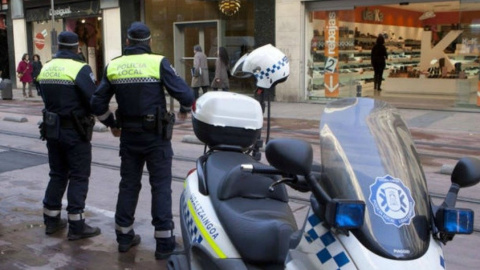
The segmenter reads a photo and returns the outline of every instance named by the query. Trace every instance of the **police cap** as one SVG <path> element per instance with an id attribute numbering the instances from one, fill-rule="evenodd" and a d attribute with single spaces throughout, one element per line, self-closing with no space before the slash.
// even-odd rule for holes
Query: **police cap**
<path id="1" fill-rule="evenodd" d="M 127 38 L 134 41 L 146 41 L 150 39 L 151 37 L 150 29 L 143 23 L 141 22 L 135 22 L 133 23 L 132 23 L 127 32 Z"/>
<path id="2" fill-rule="evenodd" d="M 70 47 L 76 46 L 79 44 L 78 41 L 78 35 L 75 33 L 67 31 L 62 31 L 58 36 L 58 44 L 64 46 L 72 46 Z"/>

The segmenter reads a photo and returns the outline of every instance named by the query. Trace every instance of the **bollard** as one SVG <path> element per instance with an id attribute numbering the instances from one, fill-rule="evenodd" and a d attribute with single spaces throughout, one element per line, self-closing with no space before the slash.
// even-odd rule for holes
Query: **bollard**
<path id="1" fill-rule="evenodd" d="M 362 86 L 359 82 L 356 86 L 356 97 L 361 97 L 362 95 Z"/>
<path id="2" fill-rule="evenodd" d="M 3 100 L 12 100 L 13 95 L 12 92 L 12 83 L 10 79 L 5 79 L 0 82 L 1 95 Z"/>
<path id="3" fill-rule="evenodd" d="M 26 117 L 22 116 L 7 116 L 3 118 L 4 121 L 17 122 L 21 123 L 28 122 L 28 119 Z"/>

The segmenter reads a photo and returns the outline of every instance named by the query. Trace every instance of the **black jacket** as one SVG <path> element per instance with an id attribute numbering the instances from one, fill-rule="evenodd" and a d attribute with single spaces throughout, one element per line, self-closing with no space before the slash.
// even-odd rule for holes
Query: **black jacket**
<path id="1" fill-rule="evenodd" d="M 159 76 L 149 76 L 151 75 L 138 76 L 132 75 L 130 79 L 123 76 L 121 80 L 113 80 L 112 71 L 108 68 L 114 65 L 115 61 L 123 61 L 122 57 L 136 55 L 143 57 L 148 57 L 151 53 L 150 47 L 143 45 L 127 46 L 123 56 L 113 59 L 110 64 L 106 67 L 102 80 L 91 100 L 91 105 L 94 113 L 102 123 L 109 127 L 114 126 L 113 116 L 109 109 L 110 98 L 115 94 L 119 109 L 122 115 L 127 116 L 138 117 L 154 113 L 159 107 L 166 111 L 166 99 L 164 89 L 165 88 L 171 96 L 178 100 L 183 107 L 190 107 L 194 100 L 193 92 L 183 79 L 179 77 L 175 70 L 166 58 L 155 64 L 159 66 Z M 139 69 L 148 69 L 148 67 L 139 67 Z M 128 62 L 125 66 L 129 66 Z"/>
<path id="2" fill-rule="evenodd" d="M 54 58 L 45 64 L 37 78 L 42 95 L 46 111 L 57 113 L 61 117 L 66 118 L 71 117 L 72 111 L 76 111 L 82 114 L 87 115 L 91 114 L 90 104 L 90 100 L 96 88 L 91 67 L 78 60 L 78 56 L 73 52 L 65 50 L 59 50 Z M 74 66 L 78 68 L 78 72 L 72 74 L 71 67 Z"/>

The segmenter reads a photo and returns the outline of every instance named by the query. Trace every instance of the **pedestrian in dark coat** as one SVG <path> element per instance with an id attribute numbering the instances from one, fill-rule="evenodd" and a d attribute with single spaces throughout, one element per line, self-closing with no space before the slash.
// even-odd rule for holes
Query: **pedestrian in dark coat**
<path id="1" fill-rule="evenodd" d="M 217 57 L 215 67 L 215 76 L 212 83 L 212 87 L 215 91 L 220 88 L 224 91 L 228 91 L 229 89 L 229 59 L 227 50 L 223 47 L 219 47 L 217 53 Z"/>
<path id="2" fill-rule="evenodd" d="M 374 71 L 374 89 L 380 91 L 381 91 L 381 85 L 383 78 L 383 73 L 386 66 L 386 60 L 388 57 L 386 48 L 384 44 L 385 42 L 384 36 L 380 33 L 377 38 L 376 43 L 372 49 L 371 52 L 371 63 L 373 67 Z"/>
<path id="3" fill-rule="evenodd" d="M 33 69 L 32 75 L 33 81 L 37 91 L 37 95 L 40 96 L 40 90 L 39 85 L 37 79 L 38 75 L 39 75 L 43 65 L 38 54 L 34 54 L 33 57 L 33 61 L 32 65 Z"/>

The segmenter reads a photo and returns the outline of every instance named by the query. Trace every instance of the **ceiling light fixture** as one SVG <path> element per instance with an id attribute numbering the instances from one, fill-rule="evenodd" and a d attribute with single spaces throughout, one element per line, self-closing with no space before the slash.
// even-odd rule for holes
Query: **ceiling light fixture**
<path id="1" fill-rule="evenodd" d="M 420 20 L 424 20 L 435 17 L 437 15 L 432 11 L 426 11 L 426 12 L 422 14 L 419 18 Z"/>
<path id="2" fill-rule="evenodd" d="M 219 4 L 219 8 L 222 13 L 228 16 L 231 16 L 238 12 L 241 6 L 240 2 L 242 2 L 239 0 L 221 0 Z"/>

